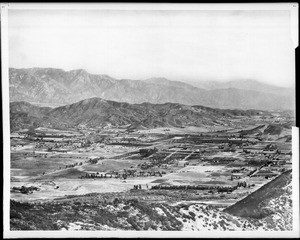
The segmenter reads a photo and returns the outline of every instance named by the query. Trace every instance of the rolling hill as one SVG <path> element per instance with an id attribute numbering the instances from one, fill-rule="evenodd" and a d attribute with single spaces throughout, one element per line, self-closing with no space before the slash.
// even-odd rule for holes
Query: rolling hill
<path id="1" fill-rule="evenodd" d="M 219 85 L 213 88 L 195 86 L 178 81 L 173 81 L 163 78 L 153 78 L 145 80 L 116 79 L 106 75 L 99 75 L 91 74 L 86 71 L 81 69 L 69 71 L 65 71 L 61 69 L 47 68 L 37 68 L 21 69 L 9 68 L 9 80 L 10 102 L 23 101 L 34 103 L 42 103 L 48 106 L 52 104 L 64 105 L 74 103 L 78 101 L 93 97 L 97 97 L 109 100 L 134 104 L 148 102 L 157 104 L 171 102 L 189 105 L 202 105 L 217 108 L 258 109 L 264 110 L 281 109 L 294 109 L 294 98 L 292 90 L 288 89 L 254 83 L 245 83 L 240 88 L 241 82 L 224 85 Z"/>
<path id="2" fill-rule="evenodd" d="M 97 127 L 110 125 L 117 126 L 130 126 L 150 128 L 163 127 L 207 126 L 222 125 L 237 117 L 246 116 L 250 116 L 262 114 L 262 112 L 257 110 L 235 110 L 211 108 L 197 105 L 191 106 L 175 103 L 153 104 L 149 103 L 135 104 L 105 100 L 101 98 L 91 98 L 74 103 L 54 108 L 38 107 L 26 102 L 14 102 L 10 103 L 10 118 L 12 131 L 22 128 L 39 127 L 39 126 L 50 127 L 75 127 L 81 125 L 85 125 L 89 127 Z"/>

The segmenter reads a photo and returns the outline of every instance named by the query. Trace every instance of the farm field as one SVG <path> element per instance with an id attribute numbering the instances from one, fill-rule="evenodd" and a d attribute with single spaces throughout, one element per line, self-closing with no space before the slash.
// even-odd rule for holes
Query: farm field
<path id="1" fill-rule="evenodd" d="M 29 203 L 44 206 L 43 204 L 61 204 L 69 201 L 73 205 L 80 199 L 86 199 L 99 201 L 103 204 L 119 200 L 120 202 L 137 201 L 146 204 L 161 204 L 165 207 L 188 206 L 192 209 L 197 208 L 205 209 L 209 206 L 216 211 L 220 211 L 235 204 L 291 169 L 291 143 L 289 139 L 291 132 L 286 129 L 278 135 L 264 134 L 270 123 L 265 121 L 253 124 L 241 119 L 235 121 L 238 127 L 234 132 L 231 127 L 211 131 L 208 127 L 204 132 L 202 128 L 161 128 L 145 130 L 128 131 L 112 127 L 103 129 L 95 129 L 91 128 L 66 130 L 46 128 L 39 128 L 32 132 L 22 130 L 11 134 L 11 200 L 23 204 Z M 195 219 L 191 222 L 181 222 L 180 229 L 199 229 L 199 224 Z M 82 229 L 83 225 L 78 222 L 60 228 L 73 229 Z M 242 229 L 251 228 L 255 229 L 264 228 L 251 222 Z M 183 214 L 182 209 L 177 214 Z"/>

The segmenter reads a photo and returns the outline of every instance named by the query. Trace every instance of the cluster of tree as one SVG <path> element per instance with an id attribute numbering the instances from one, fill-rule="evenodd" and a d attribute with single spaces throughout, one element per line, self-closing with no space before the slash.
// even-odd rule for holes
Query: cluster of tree
<path id="1" fill-rule="evenodd" d="M 158 175 L 158 176 L 162 177 L 163 174 L 167 174 L 166 173 L 165 171 L 150 171 L 144 172 L 146 171 L 142 171 L 138 172 L 136 176 L 154 176 Z"/>
<path id="2" fill-rule="evenodd" d="M 97 164 L 99 160 L 103 160 L 105 158 L 103 157 L 99 157 L 97 158 L 89 159 L 88 162 L 92 164 Z"/>
<path id="3" fill-rule="evenodd" d="M 213 185 L 215 186 L 207 185 L 155 185 L 157 186 L 152 186 L 151 189 L 173 190 L 212 190 L 216 190 L 219 192 L 231 192 L 237 189 L 238 186 L 237 185 L 232 187 L 230 186 L 225 186 Z"/>
<path id="4" fill-rule="evenodd" d="M 218 192 L 228 192 L 226 193 L 232 192 L 238 188 L 237 184 L 236 186 L 231 187 L 223 186 L 219 187 L 218 185 L 217 188 L 216 187 L 217 191 Z"/>
<path id="5" fill-rule="evenodd" d="M 23 186 L 19 187 L 14 187 L 13 188 L 12 187 L 13 191 L 18 191 L 23 194 L 30 194 L 34 192 L 32 191 L 37 191 L 41 190 L 37 187 L 31 186 L 29 187 Z"/>
<path id="6" fill-rule="evenodd" d="M 98 178 L 112 178 L 113 176 L 112 174 L 108 175 L 109 174 L 99 174 L 98 172 L 96 173 L 86 173 L 86 174 L 85 176 L 81 176 L 79 177 L 80 179 L 87 178 L 93 178 L 91 179 Z"/>
<path id="7" fill-rule="evenodd" d="M 89 161 L 88 162 L 92 164 L 97 164 L 98 163 L 98 159 L 89 159 Z"/>
<path id="8" fill-rule="evenodd" d="M 47 154 L 41 154 L 43 153 L 39 154 L 36 154 L 35 151 L 33 151 L 32 156 L 35 157 L 43 157 L 47 158 Z M 28 153 L 28 155 L 29 155 L 29 154 Z"/>
<path id="9" fill-rule="evenodd" d="M 237 187 L 242 187 L 246 188 L 247 187 L 247 183 L 244 181 L 242 182 L 238 182 Z"/>
<path id="10" fill-rule="evenodd" d="M 78 163 L 76 163 L 64 166 L 66 167 L 64 168 L 73 168 L 73 167 L 82 165 L 82 162 Z"/>
<path id="11" fill-rule="evenodd" d="M 134 177 L 137 176 L 137 177 L 140 176 L 155 176 L 157 175 L 161 177 L 164 173 L 165 174 L 167 173 L 164 171 L 139 171 L 139 172 L 135 170 L 126 170 L 125 173 Z"/>
<path id="12" fill-rule="evenodd" d="M 229 157 L 225 158 L 219 157 L 215 157 L 211 160 L 209 161 L 212 163 L 226 163 L 235 161 L 237 159 Z"/>
<path id="13" fill-rule="evenodd" d="M 147 157 L 153 154 L 158 151 L 158 149 L 154 147 L 153 149 L 140 149 L 139 152 L 142 157 Z"/>
<path id="14" fill-rule="evenodd" d="M 145 170 L 153 167 L 156 165 L 152 162 L 147 162 L 143 163 L 137 166 L 140 166 L 141 168 L 141 169 Z"/>
<path id="15" fill-rule="evenodd" d="M 275 160 L 279 159 L 280 155 L 278 154 L 268 154 L 264 153 L 265 159 L 268 159 Z"/>
<path id="16" fill-rule="evenodd" d="M 265 150 L 271 151 L 279 149 L 278 148 L 278 146 L 276 144 L 272 143 L 270 144 L 268 144 L 265 148 Z"/>
<path id="17" fill-rule="evenodd" d="M 259 166 L 264 165 L 268 162 L 267 161 L 262 159 L 262 160 L 257 159 L 259 160 L 252 159 L 246 162 L 248 163 L 246 164 L 250 165 L 258 167 Z"/>
<path id="18" fill-rule="evenodd" d="M 134 190 L 141 189 L 142 189 L 141 184 L 137 184 L 139 185 L 134 185 L 133 188 Z"/>
<path id="19" fill-rule="evenodd" d="M 113 178 L 111 177 L 117 178 L 126 179 L 129 177 L 139 177 L 154 176 L 158 175 L 158 176 L 162 177 L 163 174 L 167 174 L 166 173 L 165 171 L 147 171 L 149 172 L 141 171 L 138 172 L 138 171 L 134 169 L 126 169 L 122 170 L 125 172 L 121 173 L 118 173 L 120 172 L 113 171 L 109 173 L 102 174 L 96 173 L 86 173 L 86 175 L 84 176 L 80 176 L 81 180 L 83 178 Z"/>
<path id="20" fill-rule="evenodd" d="M 86 178 L 90 178 L 95 179 L 95 178 L 99 179 L 108 178 L 120 178 L 127 179 L 128 175 L 129 174 L 124 173 L 120 174 L 119 173 L 113 174 L 99 174 L 98 172 L 96 173 L 86 173 L 86 175 L 78 177 L 81 179 Z"/>
<path id="21" fill-rule="evenodd" d="M 230 172 L 234 173 L 238 173 L 245 170 L 244 166 L 243 168 L 238 169 L 234 169 Z"/>

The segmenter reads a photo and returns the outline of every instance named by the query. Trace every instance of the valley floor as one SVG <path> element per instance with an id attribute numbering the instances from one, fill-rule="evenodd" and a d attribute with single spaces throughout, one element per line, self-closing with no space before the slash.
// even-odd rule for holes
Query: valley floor
<path id="1" fill-rule="evenodd" d="M 46 128 L 37 128 L 33 134 L 23 130 L 11 134 L 11 183 L 10 224 L 11 230 L 169 230 L 177 231 L 228 230 L 265 230 L 288 231 L 292 229 L 292 214 L 291 187 L 289 183 L 277 190 L 282 195 L 271 194 L 261 197 L 258 217 L 240 216 L 224 210 L 246 198 L 291 169 L 291 151 L 290 130 L 284 129 L 278 134 L 269 133 L 270 123 L 264 120 L 241 122 L 239 127 L 218 129 L 213 131 L 190 127 L 185 129 L 165 128 L 146 130 L 128 131 L 124 128 L 109 127 L 104 129 L 93 129 L 87 128 L 62 130 Z"/>

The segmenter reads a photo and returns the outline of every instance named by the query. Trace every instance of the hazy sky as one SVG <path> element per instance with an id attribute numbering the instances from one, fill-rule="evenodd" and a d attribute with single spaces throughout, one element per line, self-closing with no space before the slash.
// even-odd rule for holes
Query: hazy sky
<path id="1" fill-rule="evenodd" d="M 68 70 L 82 68 L 91 73 L 100 74 L 107 74 L 116 78 L 143 79 L 154 77 L 165 77 L 172 80 L 188 81 L 209 80 L 252 79 L 283 86 L 291 85 L 294 81 L 294 49 L 290 35 L 290 18 L 289 11 L 179 11 L 138 11 L 94 10 L 14 10 L 8 11 L 9 31 L 9 65 L 16 68 L 39 67 L 53 67 Z"/>

